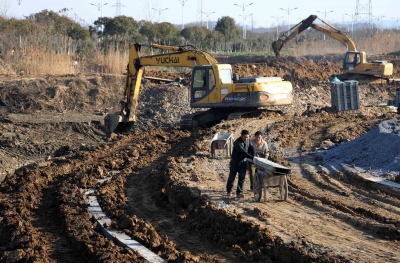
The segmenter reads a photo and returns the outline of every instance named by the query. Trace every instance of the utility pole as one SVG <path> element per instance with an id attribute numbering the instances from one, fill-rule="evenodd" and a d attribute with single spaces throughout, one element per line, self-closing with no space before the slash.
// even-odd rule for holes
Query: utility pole
<path id="1" fill-rule="evenodd" d="M 18 18 L 20 18 L 20 6 L 22 2 L 22 0 L 17 0 L 18 6 Z"/>
<path id="2" fill-rule="evenodd" d="M 121 7 L 126 7 L 126 6 L 121 4 L 120 0 L 117 0 L 116 4 L 112 5 L 112 7 L 116 7 L 115 17 L 117 17 L 121 15 Z"/>
<path id="3" fill-rule="evenodd" d="M 399 17 L 395 18 L 390 18 L 393 19 L 396 21 L 396 30 L 398 30 L 398 27 Z"/>
<path id="4" fill-rule="evenodd" d="M 272 16 L 272 18 L 276 19 L 277 21 L 277 41 L 279 37 L 279 20 L 285 16 L 277 17 Z"/>
<path id="5" fill-rule="evenodd" d="M 161 13 L 169 8 L 163 8 L 165 9 L 159 8 L 151 8 L 154 10 L 158 12 L 159 13 L 158 24 L 160 21 Z"/>
<path id="6" fill-rule="evenodd" d="M 242 6 L 241 6 L 237 4 L 233 4 L 235 5 L 242 8 L 243 25 L 243 39 L 246 39 L 246 29 L 245 20 L 246 22 L 245 8 L 248 6 L 253 5 L 253 3 L 247 4 L 246 6 L 243 2 Z"/>
<path id="7" fill-rule="evenodd" d="M 252 13 L 248 16 L 251 16 L 251 24 L 252 28 L 251 29 L 252 35 L 254 31 L 254 22 L 253 13 Z M 247 35 L 247 32 L 246 33 Z"/>
<path id="8" fill-rule="evenodd" d="M 18 18 L 20 18 L 20 6 L 22 2 L 22 0 L 17 0 L 18 6 Z M 20 33 L 19 44 L 20 48 L 22 48 L 22 38 Z"/>
<path id="9" fill-rule="evenodd" d="M 344 14 L 351 17 L 351 35 L 353 38 L 354 24 L 354 14 L 348 15 L 350 14 Z"/>
<path id="10" fill-rule="evenodd" d="M 199 16 L 200 18 L 200 27 L 203 27 L 203 14 L 207 9 L 206 7 L 207 3 L 206 5 L 206 0 L 199 0 L 198 3 L 197 13 L 196 20 L 197 24 L 199 20 Z"/>
<path id="11" fill-rule="evenodd" d="M 355 20 L 355 27 L 359 29 L 360 29 L 363 23 L 367 23 L 369 29 L 372 29 L 372 0 L 356 0 Z"/>
<path id="12" fill-rule="evenodd" d="M 286 9 L 282 8 L 279 9 L 286 11 L 287 11 L 288 15 L 288 30 L 290 30 L 290 12 L 297 9 L 297 7 L 292 9 L 288 8 Z"/>
<path id="13" fill-rule="evenodd" d="M 326 18 L 327 14 L 331 13 L 332 12 L 334 11 L 316 11 L 323 14 L 324 14 L 324 19 L 326 22 Z M 326 38 L 325 34 L 323 34 L 323 38 L 325 41 Z"/>
<path id="14" fill-rule="evenodd" d="M 108 4 L 109 3 L 104 3 L 103 5 L 103 0 L 101 0 L 101 2 L 97 4 L 90 3 L 90 5 L 92 5 L 96 7 L 97 7 L 98 11 L 98 20 L 101 17 L 103 17 L 103 6 Z M 101 26 L 101 31 L 103 34 L 103 28 L 104 28 L 102 24 Z"/>
<path id="15" fill-rule="evenodd" d="M 382 23 L 382 18 L 386 16 L 382 15 L 380 16 L 372 16 L 377 18 L 377 23 L 378 23 L 377 27 L 377 31 L 379 31 L 379 26 L 380 28 L 383 24 Z"/>
<path id="16" fill-rule="evenodd" d="M 183 31 L 184 27 L 184 7 L 185 3 L 189 0 L 177 0 L 181 2 L 182 6 L 182 28 L 181 28 Z"/>
<path id="17" fill-rule="evenodd" d="M 254 30 L 254 20 L 253 13 L 252 13 L 248 16 L 251 16 L 251 21 L 252 29 L 252 33 Z"/>
<path id="18" fill-rule="evenodd" d="M 202 12 L 206 15 L 207 19 L 207 29 L 209 29 L 209 15 L 212 14 L 217 13 L 215 12 Z"/>

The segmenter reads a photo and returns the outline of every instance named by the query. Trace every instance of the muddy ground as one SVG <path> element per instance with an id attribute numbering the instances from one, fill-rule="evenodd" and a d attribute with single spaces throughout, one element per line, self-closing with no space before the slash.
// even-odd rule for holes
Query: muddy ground
<path id="1" fill-rule="evenodd" d="M 328 77 L 340 69 L 340 60 L 333 57 L 275 59 L 271 58 L 238 58 L 250 65 L 234 64 L 234 68 L 241 76 L 278 75 L 293 82 L 295 102 L 292 106 L 278 108 L 284 113 L 270 112 L 256 118 L 227 121 L 205 130 L 181 131 L 174 128 L 181 114 L 191 112 L 187 100 L 187 82 L 191 75 L 185 71 L 146 71 L 147 76 L 173 79 L 184 78 L 181 83 L 156 83 L 148 81 L 143 85 L 138 112 L 138 122 L 130 135 L 118 135 L 110 141 L 105 141 L 102 120 L 106 113 L 118 110 L 118 102 L 122 93 L 124 76 L 40 76 L 33 78 L 18 78 L 3 75 L 0 81 L 0 103 L 7 106 L 7 112 L 2 115 L 0 125 L 0 156 L 2 181 L 0 187 L 0 262 L 147 262 L 139 254 L 117 246 L 103 237 L 90 219 L 82 189 L 95 188 L 102 208 L 113 221 L 112 227 L 119 228 L 169 262 L 400 262 L 399 241 L 400 213 L 399 190 L 364 180 L 366 175 L 349 169 L 328 171 L 315 155 L 316 151 L 353 140 L 366 133 L 383 120 L 398 118 L 396 114 L 381 105 L 394 97 L 396 85 L 360 85 L 361 109 L 337 113 L 327 111 L 310 117 L 300 116 L 309 102 L 315 108 L 330 106 Z M 228 198 L 224 196 L 229 160 L 210 158 L 210 140 L 215 133 L 233 133 L 236 138 L 242 128 L 262 131 L 272 151 L 270 160 L 292 168 L 292 173 L 289 179 L 289 198 L 286 202 L 279 201 L 277 189 L 272 189 L 266 202 L 254 202 L 247 182 L 245 199 Z M 96 179 L 112 176 L 111 180 L 101 183 Z M 221 63 L 236 63 L 225 58 L 218 58 Z M 392 57 L 395 67 L 399 62 Z"/>

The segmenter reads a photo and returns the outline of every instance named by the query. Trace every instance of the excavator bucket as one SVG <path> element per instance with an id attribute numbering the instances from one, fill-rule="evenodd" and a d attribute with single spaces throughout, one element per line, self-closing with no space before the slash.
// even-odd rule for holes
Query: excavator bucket
<path id="1" fill-rule="evenodd" d="M 282 41 L 283 40 L 279 39 L 273 42 L 272 43 L 272 48 L 277 58 L 278 56 L 279 58 L 280 52 L 280 50 L 282 45 Z"/>
<path id="2" fill-rule="evenodd" d="M 272 43 L 272 48 L 277 58 L 280 54 L 280 51 L 285 43 L 292 39 L 305 30 L 313 25 L 313 23 L 317 18 L 318 17 L 314 15 L 310 15 L 307 19 L 303 20 L 299 23 L 291 28 L 287 31 L 282 34 L 280 38 Z"/>
<path id="3" fill-rule="evenodd" d="M 126 118 L 124 115 L 117 113 L 113 114 L 109 114 L 105 116 L 104 122 L 106 134 L 107 137 L 110 138 L 112 133 L 127 133 L 133 127 L 134 123 L 135 122 L 126 122 Z"/>

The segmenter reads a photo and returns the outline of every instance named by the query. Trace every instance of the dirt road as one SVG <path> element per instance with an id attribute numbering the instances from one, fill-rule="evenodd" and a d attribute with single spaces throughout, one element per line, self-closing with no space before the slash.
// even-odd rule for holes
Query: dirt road
<path id="1" fill-rule="evenodd" d="M 364 86 L 360 89 L 363 106 L 361 110 L 338 113 L 323 113 L 309 117 L 300 116 L 305 104 L 310 102 L 317 107 L 324 106 L 329 100 L 327 86 L 322 79 L 310 79 L 306 85 L 297 84 L 295 105 L 286 109 L 283 115 L 271 112 L 254 119 L 224 121 L 210 129 L 187 132 L 175 130 L 164 123 L 173 123 L 177 116 L 170 116 L 164 120 L 157 113 L 169 110 L 158 103 L 149 103 L 154 97 L 155 84 L 148 83 L 144 88 L 144 111 L 153 105 L 152 112 L 143 112 L 139 116 L 144 123 L 147 114 L 153 114 L 153 124 L 130 135 L 118 136 L 111 141 L 104 141 L 100 123 L 89 121 L 52 121 L 40 124 L 29 121 L 18 122 L 9 114 L 2 123 L 1 148 L 5 153 L 2 159 L 19 162 L 23 157 L 34 163 L 9 173 L 0 184 L 0 262 L 147 262 L 141 255 L 117 246 L 104 238 L 90 218 L 82 189 L 95 189 L 102 208 L 113 221 L 110 227 L 119 229 L 143 244 L 168 262 L 396 262 L 400 260 L 399 243 L 400 211 L 399 192 L 394 189 L 364 180 L 365 175 L 351 170 L 329 171 L 314 153 L 327 145 L 346 143 L 366 133 L 383 120 L 397 118 L 397 115 L 382 107 L 373 106 L 390 99 L 396 86 Z M 285 203 L 279 200 L 277 190 L 273 188 L 267 202 L 254 202 L 248 188 L 244 199 L 227 198 L 224 194 L 228 171 L 228 159 L 210 159 L 210 140 L 216 132 L 233 133 L 235 138 L 244 127 L 253 133 L 258 130 L 263 131 L 271 149 L 271 160 L 292 168 L 292 174 L 289 179 L 289 199 Z M 165 86 L 157 84 L 167 97 L 171 94 L 179 94 L 180 86 Z M 91 82 L 80 81 L 87 84 L 88 92 L 93 89 Z M 104 106 L 92 107 L 97 112 L 103 112 Z M 97 180 L 110 176 L 111 180 L 102 183 Z M 68 93 L 64 93 L 64 103 L 68 104 Z M 88 105 L 96 105 L 96 101 L 87 100 Z"/>

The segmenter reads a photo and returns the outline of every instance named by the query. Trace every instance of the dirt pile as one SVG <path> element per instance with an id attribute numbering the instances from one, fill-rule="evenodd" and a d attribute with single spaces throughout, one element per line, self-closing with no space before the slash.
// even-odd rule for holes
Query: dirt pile
<path id="1" fill-rule="evenodd" d="M 117 105 L 123 89 L 123 78 L 119 76 L 86 76 L 42 76 L 44 77 L 16 79 L 6 78 L 0 80 L 0 96 L 2 101 L 7 105 L 9 112 L 16 113 L 59 112 L 70 112 L 97 111 L 102 112 L 107 108 L 112 108 Z"/>
<path id="2" fill-rule="evenodd" d="M 137 122 L 133 129 L 139 131 L 145 131 L 160 127 L 179 127 L 179 122 L 182 115 L 196 112 L 196 109 L 191 109 L 189 102 L 189 88 L 178 83 L 172 83 L 168 85 L 162 85 L 150 82 L 147 82 L 142 88 L 140 94 L 140 101 L 137 110 Z M 177 77 L 180 75 L 174 75 Z"/>
<path id="3" fill-rule="evenodd" d="M 32 115 L 28 115 L 29 121 L 21 121 L 20 115 L 12 115 L 8 122 L 0 122 L 0 160 L 1 164 L 0 173 L 1 178 L 7 173 L 11 173 L 17 168 L 37 161 L 41 162 L 55 158 L 60 158 L 74 154 L 77 150 L 87 149 L 96 145 L 104 141 L 104 136 L 103 127 L 99 121 L 93 121 L 89 118 L 89 122 L 81 122 L 82 116 L 78 118 L 71 118 L 67 121 L 59 120 L 64 115 L 57 115 L 50 124 L 50 117 L 45 118 L 46 123 L 31 123 L 39 120 L 41 116 Z"/>

